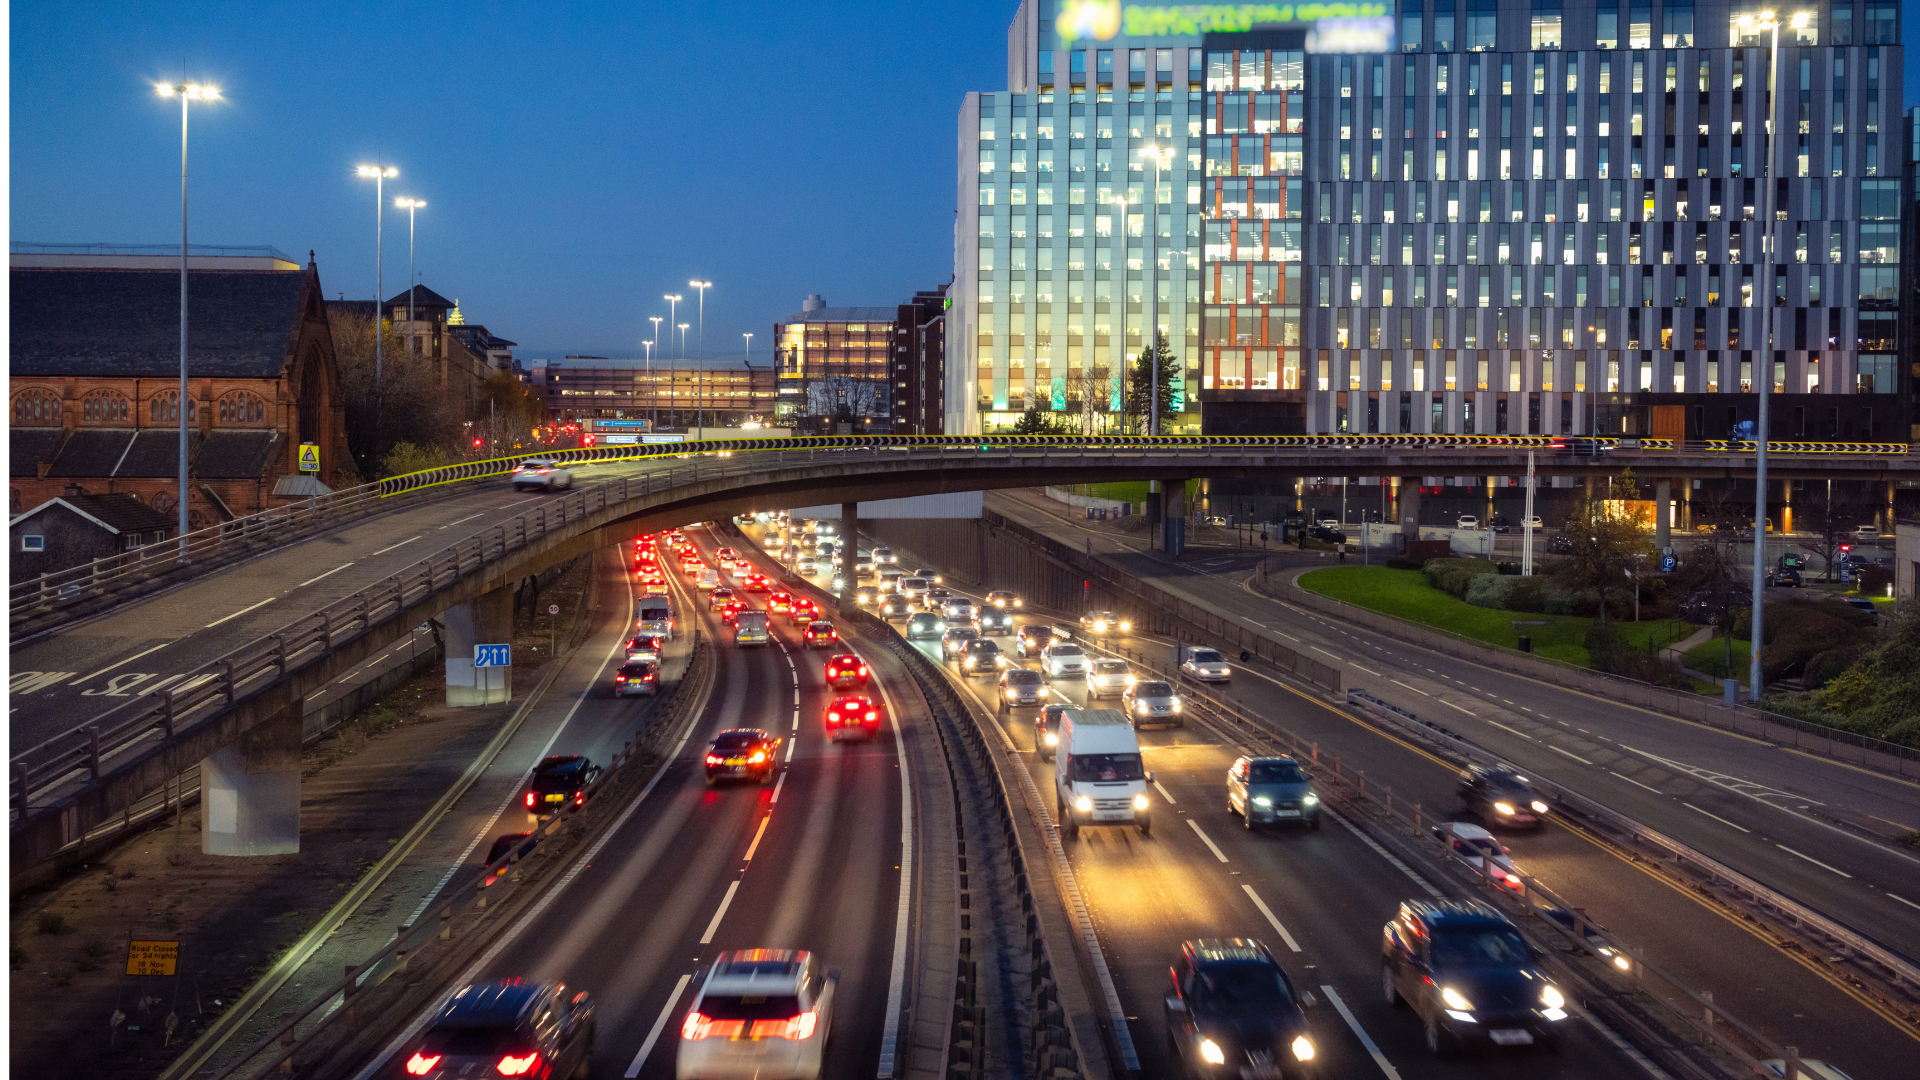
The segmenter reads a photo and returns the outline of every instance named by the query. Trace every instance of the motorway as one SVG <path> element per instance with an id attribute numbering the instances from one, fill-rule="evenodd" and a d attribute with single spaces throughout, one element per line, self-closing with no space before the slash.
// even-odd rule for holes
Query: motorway
<path id="1" fill-rule="evenodd" d="M 811 949 L 841 972 L 828 1064 L 833 1075 L 873 1074 L 880 1053 L 896 964 L 896 929 L 901 900 L 903 752 L 890 727 L 875 742 L 830 744 L 820 718 L 832 695 L 821 675 L 825 652 L 808 652 L 784 617 L 774 619 L 772 648 L 737 649 L 730 629 L 690 595 L 668 555 L 669 580 L 675 581 L 677 636 L 697 623 L 714 642 L 715 682 L 708 706 L 671 740 L 673 760 L 591 850 L 582 867 L 569 874 L 474 964 L 463 981 L 513 977 L 556 979 L 591 993 L 597 1005 L 594 1077 L 670 1077 L 680 1024 L 692 997 L 691 976 L 720 950 L 766 947 Z M 714 733 L 733 727 L 761 727 L 785 739 L 785 769 L 773 786 L 739 782 L 706 788 L 699 760 Z M 697 527 L 686 531 L 712 566 L 712 538 Z M 552 752 L 582 752 L 562 738 Z M 377 1075 L 384 1053 L 361 1074 Z"/>
<path id="2" fill-rule="evenodd" d="M 1090 902 L 1143 1062 L 1152 1076 L 1164 1046 L 1160 998 L 1177 942 L 1191 937 L 1237 933 L 1266 939 L 1298 979 L 1302 964 L 1314 964 L 1399 1076 L 1462 1075 L 1427 1058 L 1412 1019 L 1382 1003 L 1377 985 L 1380 929 L 1398 902 L 1425 889 L 1363 838 L 1335 822 L 1313 833 L 1250 833 L 1225 809 L 1224 775 L 1240 749 L 1225 734 L 1197 726 L 1141 732 L 1144 754 L 1168 802 L 1150 837 L 1112 828 L 1088 830 L 1068 851 Z M 1920 1044 L 1912 1035 L 1733 921 L 1699 904 L 1652 868 L 1635 869 L 1570 830 L 1550 828 L 1535 834 L 1503 835 L 1518 864 L 1685 979 L 1771 1038 L 1844 1067 L 1859 1080 L 1907 1075 L 1920 1066 Z M 1340 710 L 1241 664 L 1230 692 L 1247 706 L 1358 765 L 1397 794 L 1441 813 L 1457 810 L 1452 767 Z M 1629 1075 L 1638 1071 L 1599 1033 L 1583 1026 L 1574 1047 L 1559 1059 L 1494 1060 L 1484 1075 Z M 1032 750 L 1031 708 L 1001 721 L 1007 736 L 1021 750 Z M 969 679 L 970 688 L 989 712 L 995 708 L 989 679 Z M 1160 653 L 1167 645 L 1136 635 L 1110 643 Z M 1344 1025 L 1336 1009 L 1315 1020 L 1323 1037 Z M 1055 684 L 1055 699 L 1082 704 L 1083 689 Z M 1355 642 L 1330 640 L 1343 663 L 1361 654 Z M 1034 761 L 1034 779 L 1044 793 L 1052 779 L 1044 762 Z M 1335 1053 L 1363 1054 L 1357 1035 Z M 1370 1075 L 1362 1055 L 1357 1069 L 1336 1075 Z M 937 663 L 938 643 L 918 643 Z M 918 559 L 894 546 L 904 565 Z"/>

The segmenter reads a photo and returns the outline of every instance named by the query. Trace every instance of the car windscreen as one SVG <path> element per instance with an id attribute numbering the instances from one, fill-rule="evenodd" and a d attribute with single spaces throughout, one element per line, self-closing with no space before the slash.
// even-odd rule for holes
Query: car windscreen
<path id="1" fill-rule="evenodd" d="M 977 638 L 968 642 L 968 650 L 970 654 L 978 656 L 987 656 L 998 655 L 998 646 L 993 642 Z"/>
<path id="2" fill-rule="evenodd" d="M 724 734 L 715 739 L 713 745 L 716 750 L 741 750 L 753 747 L 757 742 L 757 737 L 749 734 Z"/>
<path id="3" fill-rule="evenodd" d="M 1095 673 L 1102 675 L 1124 675 L 1127 671 L 1127 665 L 1125 661 L 1111 660 L 1101 660 L 1095 662 Z"/>
<path id="4" fill-rule="evenodd" d="M 1216 1013 L 1246 1013 L 1269 1012 L 1290 1007 L 1293 1001 L 1289 988 L 1279 969 L 1270 963 L 1244 962 L 1210 964 L 1202 969 L 1196 987 L 1201 1007 Z"/>
<path id="5" fill-rule="evenodd" d="M 1135 687 L 1135 696 L 1145 698 L 1163 698 L 1172 696 L 1173 692 L 1169 684 L 1161 681 L 1138 682 Z"/>
<path id="6" fill-rule="evenodd" d="M 1511 929 L 1438 930 L 1432 934 L 1430 949 L 1432 965 L 1436 967 L 1505 966 L 1529 963 L 1530 958 L 1524 943 L 1518 934 Z"/>
<path id="7" fill-rule="evenodd" d="M 709 994 L 702 998 L 697 1011 L 713 1020 L 786 1020 L 803 1012 L 796 995 L 759 995 Z"/>
<path id="8" fill-rule="evenodd" d="M 1018 669 L 1007 673 L 1006 680 L 1009 685 L 1040 685 L 1042 681 L 1039 673 L 1026 669 Z"/>
<path id="9" fill-rule="evenodd" d="M 1249 782 L 1258 784 L 1267 783 L 1279 784 L 1286 783 L 1303 783 L 1306 779 L 1297 765 L 1289 762 L 1256 762 L 1251 764 Z"/>
<path id="10" fill-rule="evenodd" d="M 1081 648 L 1077 646 L 1056 644 L 1051 646 L 1048 654 L 1053 657 L 1072 657 L 1085 655 Z"/>
<path id="11" fill-rule="evenodd" d="M 631 678 L 645 676 L 653 671 L 653 664 L 641 662 L 632 662 L 623 665 L 619 670 L 620 674 L 625 675 Z"/>
<path id="12" fill-rule="evenodd" d="M 1208 649 L 1196 649 L 1190 655 L 1190 659 L 1197 663 L 1218 663 L 1222 661 L 1221 655 L 1216 651 Z"/>
<path id="13" fill-rule="evenodd" d="M 1115 782 L 1143 780 L 1144 773 L 1141 756 L 1136 753 L 1094 754 L 1074 755 L 1071 760 L 1073 780 L 1080 782 Z"/>

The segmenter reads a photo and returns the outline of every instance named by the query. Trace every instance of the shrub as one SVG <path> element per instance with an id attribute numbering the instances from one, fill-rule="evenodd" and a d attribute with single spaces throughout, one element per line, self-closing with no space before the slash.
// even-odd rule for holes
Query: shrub
<path id="1" fill-rule="evenodd" d="M 1522 579 L 1507 577 L 1495 574 L 1483 574 L 1470 577 L 1464 600 L 1474 606 L 1498 609 L 1506 607 L 1511 588 Z"/>
<path id="2" fill-rule="evenodd" d="M 1497 574 L 1497 570 L 1492 563 L 1485 560 L 1466 558 L 1430 559 L 1422 569 L 1433 587 L 1458 599 L 1465 599 L 1470 579 L 1480 576 Z"/>
<path id="3" fill-rule="evenodd" d="M 1513 578 L 1508 585 L 1505 606 L 1509 609 L 1517 612 L 1540 613 L 1544 611 L 1545 597 L 1545 583 L 1543 579 L 1536 577 Z"/>
<path id="4" fill-rule="evenodd" d="M 1608 672 L 1615 671 L 1619 663 L 1620 656 L 1628 650 L 1627 644 L 1613 622 L 1604 620 L 1595 622 L 1584 635 L 1583 644 L 1589 652 L 1591 666 L 1597 670 Z"/>
<path id="5" fill-rule="evenodd" d="M 1874 566 L 1861 570 L 1854 578 L 1855 589 L 1863 595 L 1885 596 L 1888 588 L 1894 581 L 1894 572 L 1892 567 Z"/>
<path id="6" fill-rule="evenodd" d="M 1422 562 L 1402 557 L 1395 557 L 1388 560 L 1386 564 L 1388 568 L 1404 570 L 1420 570 L 1425 566 Z"/>

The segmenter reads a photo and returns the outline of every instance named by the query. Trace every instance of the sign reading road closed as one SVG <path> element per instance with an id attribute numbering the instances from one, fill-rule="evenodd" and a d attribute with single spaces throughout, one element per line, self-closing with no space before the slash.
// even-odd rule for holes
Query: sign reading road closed
<path id="1" fill-rule="evenodd" d="M 126 971 L 126 975 L 155 976 L 175 976 L 180 943 L 176 941 L 130 941 Z"/>
<path id="2" fill-rule="evenodd" d="M 302 443 L 299 447 L 299 468 L 301 472 L 316 473 L 320 471 L 320 454 L 318 444 Z"/>
<path id="3" fill-rule="evenodd" d="M 511 667 L 510 652 L 511 644 L 475 644 L 474 664 L 475 668 Z"/>

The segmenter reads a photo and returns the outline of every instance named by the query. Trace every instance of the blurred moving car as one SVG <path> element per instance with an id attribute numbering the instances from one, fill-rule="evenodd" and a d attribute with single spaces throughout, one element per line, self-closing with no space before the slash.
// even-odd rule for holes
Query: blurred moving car
<path id="1" fill-rule="evenodd" d="M 723 586 L 713 588 L 708 596 L 710 610 L 723 606 L 737 598 L 732 588 Z"/>
<path id="2" fill-rule="evenodd" d="M 824 676 L 829 686 L 835 689 L 849 689 L 866 686 L 870 680 L 870 674 L 867 666 L 859 656 L 849 653 L 842 653 L 834 656 L 827 661 L 824 668 Z"/>
<path id="3" fill-rule="evenodd" d="M 830 621 L 816 619 L 808 624 L 803 633 L 804 644 L 808 648 L 830 648 L 839 644 L 839 640 L 837 630 Z"/>
<path id="4" fill-rule="evenodd" d="M 1231 668 L 1223 656 L 1216 649 L 1201 647 L 1183 647 L 1180 671 L 1189 677 L 1202 682 L 1229 682 L 1232 674 Z"/>
<path id="5" fill-rule="evenodd" d="M 631 660 L 622 664 L 614 675 L 613 692 L 616 698 L 628 696 L 655 696 L 658 692 L 658 662 Z"/>
<path id="6" fill-rule="evenodd" d="M 1117 613 L 1106 610 L 1088 612 L 1080 618 L 1080 627 L 1097 635 L 1103 635 L 1114 632 L 1126 632 L 1131 630 L 1131 622 L 1121 618 Z"/>
<path id="7" fill-rule="evenodd" d="M 953 596 L 947 599 L 942 606 L 943 617 L 951 624 L 955 623 L 972 622 L 976 616 L 976 611 L 972 601 L 964 597 Z"/>
<path id="8" fill-rule="evenodd" d="M 683 1021 L 676 1063 L 677 1080 L 744 1077 L 784 1077 L 813 1080 L 821 1075 L 832 1021 L 838 973 L 824 969 L 809 951 L 752 949 L 721 953 L 707 971 Z"/>
<path id="9" fill-rule="evenodd" d="M 1087 695 L 1089 700 L 1112 696 L 1120 696 L 1133 678 L 1126 662 L 1118 659 L 1095 659 L 1087 675 Z"/>
<path id="10" fill-rule="evenodd" d="M 1383 931 L 1382 991 L 1388 1005 L 1407 1004 L 1422 1022 L 1427 1050 L 1437 1056 L 1459 1045 L 1491 1046 L 1560 1045 L 1563 1022 L 1569 1017 L 1565 996 L 1537 963 L 1537 956 L 1506 917 L 1489 905 L 1473 900 L 1408 900 Z"/>
<path id="11" fill-rule="evenodd" d="M 910 641 L 937 638 L 946 632 L 945 622 L 937 614 L 922 611 L 914 614 L 909 617 L 905 631 L 906 638 Z"/>
<path id="12" fill-rule="evenodd" d="M 1023 601 L 1015 592 L 1008 590 L 994 590 L 987 593 L 986 600 L 989 605 L 998 608 L 1005 609 L 1012 608 L 1017 609 L 1023 607 Z"/>
<path id="13" fill-rule="evenodd" d="M 1016 654 L 1023 658 L 1037 655 L 1051 642 L 1057 639 L 1062 641 L 1069 640 L 1069 635 L 1061 628 L 1043 624 L 1025 624 L 1016 632 L 1014 645 Z"/>
<path id="14" fill-rule="evenodd" d="M 523 801 L 528 811 L 536 813 L 556 812 L 570 805 L 583 805 L 586 792 L 601 771 L 585 757 L 578 755 L 550 755 L 534 768 Z"/>
<path id="15" fill-rule="evenodd" d="M 830 741 L 838 742 L 845 738 L 862 738 L 870 741 L 877 738 L 881 716 L 881 706 L 866 696 L 851 695 L 837 698 L 826 707 L 824 719 Z"/>
<path id="16" fill-rule="evenodd" d="M 978 638 L 977 631 L 970 627 L 950 627 L 941 635 L 942 659 L 949 661 L 957 659 L 963 655 L 967 644 Z"/>
<path id="17" fill-rule="evenodd" d="M 1015 706 L 1037 706 L 1044 702 L 1046 695 L 1045 683 L 1039 673 L 1025 668 L 1010 668 L 1003 673 L 999 681 L 999 711 L 1005 713 Z"/>
<path id="18" fill-rule="evenodd" d="M 1059 741 L 1059 725 L 1062 718 L 1073 707 L 1065 704 L 1049 704 L 1042 708 L 1040 714 L 1036 717 L 1034 739 L 1036 756 L 1043 760 L 1052 760 Z"/>
<path id="19" fill-rule="evenodd" d="M 1068 641 L 1054 640 L 1040 651 L 1041 666 L 1049 678 L 1069 677 L 1074 678 L 1084 677 L 1088 667 L 1088 659 L 1083 649 L 1078 645 Z"/>
<path id="20" fill-rule="evenodd" d="M 569 1077 L 583 1074 L 590 1068 L 595 1032 L 594 1005 L 586 991 L 570 993 L 564 984 L 514 978 L 468 985 L 457 992 L 437 1012 L 424 1031 L 393 1056 L 398 1068 L 393 1075 L 414 1080 L 492 1076 L 517 1077 Z"/>
<path id="21" fill-rule="evenodd" d="M 1182 714 L 1183 704 L 1169 683 L 1159 680 L 1140 680 L 1127 687 L 1122 694 L 1122 709 L 1136 727 L 1148 722 L 1168 722 L 1184 728 Z"/>
<path id="22" fill-rule="evenodd" d="M 989 607 L 981 611 L 976 621 L 979 631 L 984 635 L 1011 635 L 1014 631 L 1013 617 L 1010 611 Z"/>
<path id="23" fill-rule="evenodd" d="M 1010 665 L 1009 661 L 1000 651 L 995 643 L 984 638 L 976 637 L 968 641 L 960 658 L 962 672 L 967 675 L 991 675 Z"/>
<path id="24" fill-rule="evenodd" d="M 1249 831 L 1259 824 L 1302 823 L 1313 829 L 1319 829 L 1321 814 L 1320 799 L 1296 759 L 1286 755 L 1240 757 L 1229 769 L 1226 778 L 1229 812 L 1240 814 Z"/>
<path id="25" fill-rule="evenodd" d="M 933 586 L 937 586 L 943 584 L 943 577 L 931 568 L 916 568 L 911 571 L 911 576 L 923 579 Z"/>
<path id="26" fill-rule="evenodd" d="M 1172 983 L 1165 1000 L 1168 1039 L 1187 1075 L 1199 1077 L 1296 1077 L 1310 1070 L 1318 1052 L 1303 1007 L 1316 1000 L 1310 993 L 1299 993 L 1270 951 L 1258 941 L 1236 938 L 1185 941 L 1170 972 Z"/>
<path id="27" fill-rule="evenodd" d="M 717 780 L 731 778 L 755 779 L 764 784 L 771 784 L 779 769 L 777 753 L 781 740 L 762 729 L 741 728 L 722 731 L 711 742 L 704 758 L 705 783 L 711 787 Z"/>
<path id="28" fill-rule="evenodd" d="M 501 835 L 495 839 L 483 863 L 487 867 L 494 867 L 513 853 L 515 861 L 525 858 L 539 842 L 530 831 Z M 481 887 L 491 886 L 506 870 L 506 866 L 501 866 L 486 876 Z"/>
<path id="29" fill-rule="evenodd" d="M 571 470 L 558 464 L 553 458 L 533 457 L 523 460 L 512 475 L 512 485 L 515 491 L 531 488 L 550 490 L 571 488 L 573 479 Z"/>
<path id="30" fill-rule="evenodd" d="M 896 594 L 890 594 L 879 603 L 876 613 L 884 620 L 889 621 L 908 618 L 911 613 L 911 605 L 904 597 Z"/>
<path id="31" fill-rule="evenodd" d="M 1457 787 L 1458 795 L 1467 810 L 1479 816 L 1486 825 L 1535 828 L 1543 826 L 1551 807 L 1527 778 L 1511 769 L 1499 766 L 1473 765 L 1461 772 Z"/>
<path id="32" fill-rule="evenodd" d="M 1432 835 L 1449 850 L 1454 857 L 1510 892 L 1517 894 L 1525 890 L 1517 868 L 1509 856 L 1509 850 L 1481 826 L 1463 822 L 1449 821 L 1432 827 Z"/>

